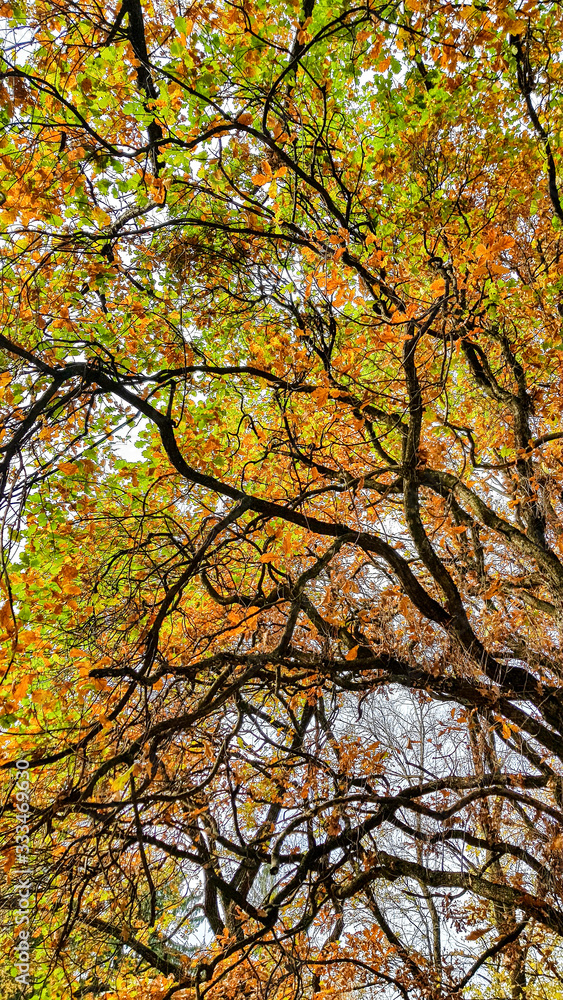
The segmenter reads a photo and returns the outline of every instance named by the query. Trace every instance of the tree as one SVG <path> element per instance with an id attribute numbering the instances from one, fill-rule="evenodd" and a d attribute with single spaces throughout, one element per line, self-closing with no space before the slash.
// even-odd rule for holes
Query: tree
<path id="1" fill-rule="evenodd" d="M 7 874 L 18 869 L 13 788 L 15 760 L 29 757 L 33 774 L 30 847 L 34 873 L 35 982 L 38 996 L 287 997 L 340 995 L 450 997 L 510 990 L 514 998 L 557 997 L 561 982 L 562 656 L 561 264 L 560 137 L 563 16 L 558 3 L 326 2 L 284 3 L 66 3 L 6 3 L 2 84 L 2 475 L 3 517 L 2 754 L 6 784 L 2 834 Z"/>

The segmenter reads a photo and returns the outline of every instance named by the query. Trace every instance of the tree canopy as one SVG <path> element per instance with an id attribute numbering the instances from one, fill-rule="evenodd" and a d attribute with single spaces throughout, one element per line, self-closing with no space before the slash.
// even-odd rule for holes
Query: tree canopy
<path id="1" fill-rule="evenodd" d="M 93 997 L 122 1000 L 331 1000 L 560 999 L 563 995 L 563 335 L 563 132 L 563 8 L 554 0 L 391 0 L 232 0 L 14 0 L 0 4 L 4 40 L 0 73 L 0 457 L 3 545 L 0 620 L 0 764 L 2 768 L 3 950 L 13 966 L 15 887 L 24 856 L 32 870 L 30 984 L 2 986 L 46 1000 Z M 18 833 L 16 761 L 30 763 L 29 834 Z"/>

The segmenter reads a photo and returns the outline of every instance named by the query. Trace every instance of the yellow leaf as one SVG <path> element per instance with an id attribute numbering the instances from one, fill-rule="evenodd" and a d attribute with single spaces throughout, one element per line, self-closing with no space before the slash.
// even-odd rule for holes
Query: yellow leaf
<path id="1" fill-rule="evenodd" d="M 92 215 L 96 222 L 101 226 L 106 226 L 110 224 L 112 220 L 110 215 L 104 210 L 100 208 L 95 208 L 92 213 Z"/>
<path id="2" fill-rule="evenodd" d="M 110 787 L 113 792 L 118 792 L 122 790 L 128 782 L 129 778 L 129 770 L 113 779 L 110 779 L 109 784 Z"/>
<path id="3" fill-rule="evenodd" d="M 352 661 L 356 659 L 358 654 L 359 646 L 357 645 L 351 648 L 344 658 L 348 661 Z"/>
<path id="4" fill-rule="evenodd" d="M 263 553 L 259 558 L 260 563 L 272 563 L 276 558 L 276 553 Z"/>

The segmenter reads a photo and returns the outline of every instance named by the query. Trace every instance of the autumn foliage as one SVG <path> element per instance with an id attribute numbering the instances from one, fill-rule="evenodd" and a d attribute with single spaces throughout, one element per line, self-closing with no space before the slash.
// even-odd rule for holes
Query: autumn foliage
<path id="1" fill-rule="evenodd" d="M 551 0 L 452 2 L 444 0 L 204 0 L 186 6 L 173 0 L 25 0 L 1 3 L 0 136 L 0 477 L 3 535 L 0 622 L 0 719 L 3 995 L 68 1000 L 299 1000 L 352 998 L 560 1000 L 563 995 L 563 180 L 563 8 Z M 15 887 L 23 853 L 14 804 L 17 759 L 31 761 L 32 987 L 19 989 L 12 975 Z"/>

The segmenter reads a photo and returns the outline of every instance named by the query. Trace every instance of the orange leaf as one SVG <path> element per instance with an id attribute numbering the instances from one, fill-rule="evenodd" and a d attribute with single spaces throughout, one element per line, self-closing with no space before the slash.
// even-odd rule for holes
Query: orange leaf
<path id="1" fill-rule="evenodd" d="M 311 392 L 311 398 L 317 403 L 321 406 L 325 404 L 328 398 L 329 392 L 328 388 L 320 387 Z"/>
<path id="2" fill-rule="evenodd" d="M 33 675 L 31 674 L 25 674 L 12 691 L 12 697 L 18 704 L 25 697 L 31 680 Z"/>
<path id="3" fill-rule="evenodd" d="M 43 689 L 38 689 L 32 693 L 31 698 L 34 703 L 41 706 L 49 704 L 52 705 L 54 701 L 53 695 L 50 691 Z"/>
<path id="4" fill-rule="evenodd" d="M 471 941 L 477 940 L 484 936 L 491 928 L 483 928 L 481 929 L 477 929 L 473 931 L 468 935 L 467 934 L 466 940 Z"/>

